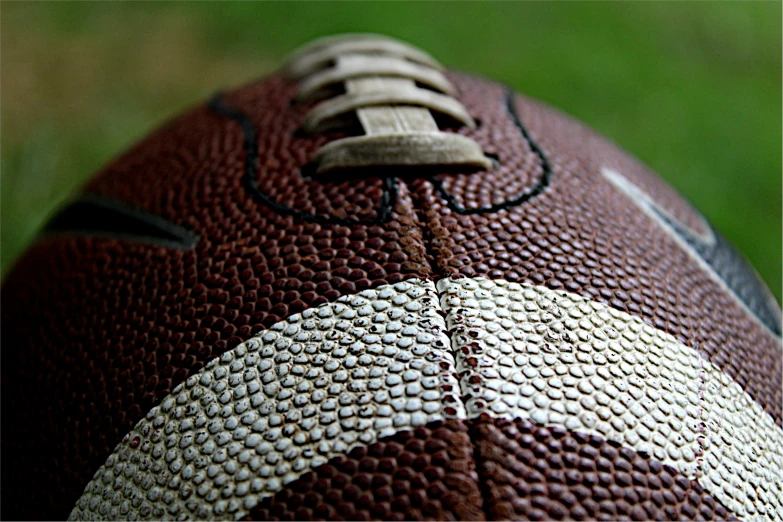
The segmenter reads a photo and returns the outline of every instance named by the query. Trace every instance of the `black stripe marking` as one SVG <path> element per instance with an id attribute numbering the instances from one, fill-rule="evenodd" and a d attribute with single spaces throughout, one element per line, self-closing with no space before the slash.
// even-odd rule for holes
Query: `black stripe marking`
<path id="1" fill-rule="evenodd" d="M 526 191 L 504 201 L 489 206 L 468 208 L 463 207 L 452 194 L 445 189 L 443 181 L 432 175 L 429 179 L 438 194 L 445 200 L 452 211 L 465 215 L 471 215 L 493 213 L 523 204 L 541 194 L 549 186 L 552 176 L 552 168 L 548 158 L 523 124 L 514 104 L 515 92 L 508 87 L 505 97 L 505 106 L 514 123 L 531 150 L 539 159 L 543 173 L 536 184 Z"/>
<path id="2" fill-rule="evenodd" d="M 258 146 L 257 133 L 248 115 L 223 103 L 222 94 L 216 94 L 209 102 L 208 107 L 215 112 L 239 124 L 242 130 L 245 153 L 245 166 L 242 181 L 244 187 L 253 200 L 264 205 L 277 213 L 310 222 L 343 225 L 363 225 L 367 226 L 384 223 L 390 220 L 398 198 L 398 177 L 392 174 L 381 176 L 383 180 L 383 194 L 374 219 L 366 220 L 328 216 L 321 216 L 295 209 L 276 200 L 259 188 L 258 177 Z M 530 148 L 539 158 L 542 168 L 542 175 L 535 185 L 528 190 L 503 202 L 486 207 L 471 208 L 467 209 L 457 202 L 455 197 L 446 190 L 441 180 L 432 175 L 425 177 L 454 212 L 466 215 L 492 213 L 520 205 L 541 194 L 549 185 L 552 175 L 552 167 L 547 157 L 522 123 L 514 104 L 514 92 L 508 88 L 505 98 L 505 106 L 515 125 Z M 421 169 L 407 169 L 414 174 Z"/>
<path id="3" fill-rule="evenodd" d="M 44 234 L 75 234 L 110 238 L 150 244 L 183 250 L 194 248 L 200 239 L 198 235 L 161 217 L 113 199 L 93 194 L 85 194 L 58 212 L 47 224 L 44 229 Z"/>
<path id="4" fill-rule="evenodd" d="M 246 190 L 255 201 L 264 205 L 277 213 L 290 216 L 305 221 L 325 224 L 350 225 L 363 225 L 368 226 L 387 222 L 390 218 L 397 199 L 397 178 L 392 176 L 383 177 L 383 195 L 375 218 L 368 220 L 362 220 L 350 218 L 341 218 L 333 216 L 321 216 L 298 210 L 277 201 L 268 194 L 260 190 L 258 182 L 258 144 L 256 132 L 250 119 L 245 113 L 230 107 L 223 103 L 221 94 L 217 94 L 210 101 L 208 105 L 211 110 L 239 124 L 243 131 L 245 155 L 245 167 L 242 181 Z"/>
<path id="5" fill-rule="evenodd" d="M 766 288 L 744 257 L 727 241 L 708 224 L 715 239 L 714 242 L 706 243 L 689 229 L 667 215 L 654 205 L 650 204 L 652 211 L 678 235 L 720 278 L 734 295 L 740 301 L 758 318 L 760 322 L 777 335 L 781 335 L 781 320 L 778 310 Z"/>
<path id="6" fill-rule="evenodd" d="M 609 168 L 604 168 L 602 172 L 603 176 L 650 217 L 664 230 L 694 259 L 700 262 L 707 273 L 726 288 L 764 327 L 777 336 L 781 335 L 781 319 L 778 305 L 761 280 L 744 257 L 702 218 L 709 234 L 700 234 L 670 214 L 645 192 L 621 174 Z"/>

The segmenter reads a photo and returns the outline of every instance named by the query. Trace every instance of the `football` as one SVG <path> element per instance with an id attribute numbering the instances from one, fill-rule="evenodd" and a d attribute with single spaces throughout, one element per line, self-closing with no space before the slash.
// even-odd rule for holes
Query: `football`
<path id="1" fill-rule="evenodd" d="M 641 163 L 572 118 L 494 82 L 444 69 L 429 53 L 379 34 L 350 34 L 317 40 L 294 52 L 276 75 L 212 98 L 164 125 L 97 173 L 78 196 L 56 214 L 10 273 L 2 291 L 2 515 L 4 519 L 444 520 L 529 519 L 783 519 L 783 426 L 780 307 L 748 263 L 690 204 Z"/>

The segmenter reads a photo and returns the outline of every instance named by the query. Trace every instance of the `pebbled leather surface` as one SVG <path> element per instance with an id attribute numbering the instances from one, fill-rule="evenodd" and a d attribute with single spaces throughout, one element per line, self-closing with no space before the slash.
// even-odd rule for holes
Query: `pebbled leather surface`
<path id="1" fill-rule="evenodd" d="M 137 207 L 201 236 L 194 249 L 182 251 L 125 240 L 68 235 L 42 238 L 17 265 L 2 292 L 3 518 L 65 518 L 91 476 L 134 424 L 172 389 L 209 361 L 253 334 L 291 314 L 361 290 L 410 278 L 477 276 L 537 284 L 573 292 L 633 314 L 700 351 L 745 388 L 781 426 L 781 341 L 762 327 L 661 228 L 599 174 L 602 167 L 611 167 L 630 179 L 685 226 L 703 232 L 702 218 L 669 188 L 631 158 L 569 118 L 520 96 L 509 100 L 503 87 L 480 79 L 450 73 L 460 100 L 482 124 L 474 131 L 460 130 L 499 158 L 499 168 L 489 173 L 363 173 L 343 179 L 309 180 L 300 170 L 320 146 L 345 134 L 302 137 L 295 133 L 309 107 L 289 105 L 296 86 L 274 77 L 222 96 L 218 101 L 240 118 L 205 104 L 167 124 L 100 172 L 84 190 Z M 750 279 L 757 277 L 742 265 L 735 271 Z"/>
<path id="2" fill-rule="evenodd" d="M 602 168 L 613 168 L 645 188 L 672 217 L 698 229 L 702 218 L 681 199 L 672 205 L 672 190 L 614 146 L 570 118 L 518 95 L 513 102 L 520 121 L 553 170 L 547 187 L 539 196 L 500 212 L 466 215 L 452 210 L 428 181 L 420 179 L 411 182 L 414 203 L 429 235 L 425 235 L 437 274 L 447 277 L 485 277 L 537 284 L 582 295 L 639 317 L 707 355 L 710 360 L 740 383 L 779 424 L 783 426 L 780 340 L 747 313 L 736 297 L 704 270 L 701 263 L 688 254 L 672 236 L 601 175 Z M 731 275 L 737 294 L 764 307 L 764 315 L 780 323 L 780 310 L 771 302 L 763 284 L 742 257 L 712 250 L 711 256 L 722 259 L 722 272 Z M 470 112 L 487 114 L 491 98 L 480 80 L 469 79 L 458 84 Z M 481 207 L 498 201 L 488 194 L 503 183 L 491 173 L 472 191 Z M 511 140 L 503 142 L 505 155 L 520 153 L 535 157 L 528 140 L 518 132 Z M 545 173 L 541 159 L 519 174 L 526 189 L 532 188 Z M 451 181 L 458 174 L 443 174 L 444 186 L 463 183 Z M 477 135 L 476 140 L 488 149 L 483 137 Z M 717 245 L 730 248 L 721 237 Z"/>
<path id="3" fill-rule="evenodd" d="M 436 423 L 411 431 L 404 431 L 373 444 L 366 448 L 357 448 L 348 455 L 336 458 L 312 472 L 306 474 L 275 495 L 264 499 L 244 520 L 317 520 L 483 520 L 485 516 L 475 466 L 471 439 L 464 421 L 453 420 Z"/>
<path id="4" fill-rule="evenodd" d="M 404 432 L 337 459 L 292 483 L 284 490 L 266 499 L 244 519 L 249 520 L 408 520 L 412 519 L 467 520 L 706 520 L 731 518 L 726 508 L 702 489 L 700 485 L 658 461 L 597 437 L 550 427 L 536 426 L 528 421 L 485 418 L 474 421 L 451 421 L 410 432 Z M 474 487 L 448 472 L 461 466 L 468 466 L 481 485 L 482 498 Z M 466 461 L 456 458 L 466 443 L 475 445 L 475 453 Z M 452 433 L 464 434 L 456 445 Z"/>

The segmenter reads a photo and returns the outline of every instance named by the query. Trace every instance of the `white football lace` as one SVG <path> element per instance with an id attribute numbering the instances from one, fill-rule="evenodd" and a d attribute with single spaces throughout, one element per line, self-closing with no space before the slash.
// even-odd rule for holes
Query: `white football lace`
<path id="1" fill-rule="evenodd" d="M 442 67 L 426 53 L 406 44 L 383 36 L 354 34 L 319 39 L 295 52 L 289 59 L 283 71 L 289 78 L 300 81 L 296 102 L 321 101 L 306 116 L 301 129 L 308 133 L 317 133 L 345 127 L 358 118 L 365 135 L 340 139 L 324 145 L 312 159 L 315 174 L 361 167 L 442 166 L 490 169 L 493 164 L 474 140 L 461 135 L 439 130 L 432 112 L 444 115 L 469 128 L 475 128 L 475 122 L 462 104 L 453 97 L 456 91 L 441 72 Z"/>

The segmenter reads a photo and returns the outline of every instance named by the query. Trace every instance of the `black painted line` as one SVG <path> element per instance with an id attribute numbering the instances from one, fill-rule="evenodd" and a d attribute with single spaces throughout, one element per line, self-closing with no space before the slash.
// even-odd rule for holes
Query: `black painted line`
<path id="1" fill-rule="evenodd" d="M 539 159 L 543 174 L 532 188 L 508 200 L 488 206 L 483 207 L 465 208 L 444 188 L 443 181 L 432 175 L 429 180 L 440 195 L 447 203 L 452 211 L 465 215 L 471 215 L 493 213 L 523 204 L 541 194 L 549 186 L 552 176 L 552 166 L 547 156 L 531 135 L 522 122 L 516 109 L 514 102 L 515 95 L 513 89 L 507 88 L 505 99 L 505 106 L 512 120 L 531 150 Z"/>
<path id="2" fill-rule="evenodd" d="M 218 94 L 212 98 L 208 105 L 211 110 L 239 124 L 243 131 L 245 155 L 245 168 L 242 180 L 243 185 L 254 201 L 262 204 L 276 212 L 305 221 L 324 224 L 349 225 L 362 225 L 369 226 L 384 223 L 389 220 L 397 200 L 397 177 L 383 177 L 383 196 L 375 218 L 368 220 L 320 216 L 298 210 L 277 201 L 269 195 L 260 190 L 258 183 L 258 143 L 256 131 L 249 117 L 244 113 L 228 106 L 222 101 L 222 95 Z"/>
<path id="3" fill-rule="evenodd" d="M 85 194 L 62 209 L 49 221 L 43 230 L 44 234 L 73 234 L 118 239 L 161 246 L 183 250 L 193 249 L 199 241 L 199 235 L 183 227 L 154 214 L 111 198 L 94 194 Z"/>
<path id="4" fill-rule="evenodd" d="M 645 201 L 641 203 L 646 205 L 684 241 L 714 272 L 739 301 L 743 303 L 758 320 L 777 336 L 781 336 L 781 318 L 773 302 L 774 298 L 770 296 L 764 284 L 744 256 L 738 251 L 708 223 L 707 225 L 715 239 L 714 243 L 706 243 L 684 226 L 664 213 L 654 204 Z"/>

